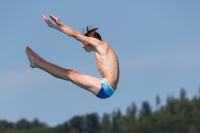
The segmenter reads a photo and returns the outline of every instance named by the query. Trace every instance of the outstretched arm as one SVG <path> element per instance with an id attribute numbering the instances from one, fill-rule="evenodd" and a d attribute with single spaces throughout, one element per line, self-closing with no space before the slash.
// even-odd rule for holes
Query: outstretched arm
<path id="1" fill-rule="evenodd" d="M 101 43 L 103 42 L 99 40 L 91 37 L 87 37 L 87 36 L 81 34 L 75 30 L 71 28 L 63 23 L 56 17 L 52 15 L 49 15 L 52 20 L 56 23 L 56 25 L 52 23 L 51 22 L 46 16 L 42 15 L 42 17 L 48 25 L 49 27 L 54 28 L 68 35 L 69 36 L 73 37 L 77 40 L 82 42 L 86 42 L 90 44 L 91 44 L 96 47 Z"/>
<path id="2" fill-rule="evenodd" d="M 46 16 L 42 15 L 42 17 L 48 25 L 49 27 L 54 28 L 70 36 L 72 36 L 73 32 L 77 32 L 63 23 L 56 17 L 52 15 L 49 15 L 52 20 L 56 23 L 56 25 L 52 23 L 51 22 Z"/>

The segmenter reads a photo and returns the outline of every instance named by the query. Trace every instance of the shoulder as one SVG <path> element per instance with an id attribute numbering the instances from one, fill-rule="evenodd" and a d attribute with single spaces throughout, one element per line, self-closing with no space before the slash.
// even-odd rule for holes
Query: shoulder
<path id="1" fill-rule="evenodd" d="M 88 43 L 89 43 L 95 47 L 109 47 L 108 43 L 105 42 L 98 39 L 92 37 L 88 37 Z"/>
<path id="2" fill-rule="evenodd" d="M 111 48 L 110 47 L 108 44 L 108 43 L 102 41 L 100 44 L 99 42 L 99 44 L 96 48 L 97 52 L 101 55 L 107 55 Z"/>

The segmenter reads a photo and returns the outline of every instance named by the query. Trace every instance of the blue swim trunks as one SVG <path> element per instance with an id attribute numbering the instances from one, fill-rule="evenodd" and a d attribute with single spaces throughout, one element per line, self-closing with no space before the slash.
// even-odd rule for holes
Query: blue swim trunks
<path id="1" fill-rule="evenodd" d="M 107 81 L 105 80 L 107 79 L 101 78 L 100 78 L 102 85 L 101 89 L 100 90 L 96 96 L 99 98 L 104 99 L 108 98 L 113 95 L 114 91 Z"/>

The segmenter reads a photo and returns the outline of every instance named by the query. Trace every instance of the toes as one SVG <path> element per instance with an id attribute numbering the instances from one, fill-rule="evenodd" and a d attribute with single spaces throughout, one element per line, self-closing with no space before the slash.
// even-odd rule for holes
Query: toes
<path id="1" fill-rule="evenodd" d="M 27 53 L 30 49 L 27 45 L 26 50 Z"/>
<path id="2" fill-rule="evenodd" d="M 26 48 L 26 49 L 30 49 L 28 45 Z"/>
<path id="3" fill-rule="evenodd" d="M 31 50 L 28 45 L 26 48 L 26 53 L 29 54 L 32 52 L 32 48 Z"/>
<path id="4" fill-rule="evenodd" d="M 26 53 L 27 53 L 29 49 L 28 48 L 27 46 L 26 48 Z"/>

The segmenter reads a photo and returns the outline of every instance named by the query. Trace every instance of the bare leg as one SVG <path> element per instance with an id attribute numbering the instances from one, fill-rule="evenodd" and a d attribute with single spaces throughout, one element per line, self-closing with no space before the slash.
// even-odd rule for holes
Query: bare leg
<path id="1" fill-rule="evenodd" d="M 46 61 L 28 47 L 26 47 L 26 52 L 28 57 L 30 61 L 30 66 L 33 68 L 38 68 L 43 70 L 47 72 L 57 78 L 63 79 L 69 81 L 70 81 L 78 86 L 87 90 L 91 92 L 96 95 L 99 91 L 101 87 L 101 83 L 100 79 L 95 77 L 83 74 L 80 73 L 74 70 L 73 70 L 62 68 L 58 66 L 53 64 Z"/>

